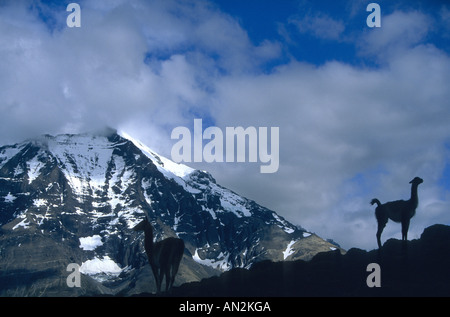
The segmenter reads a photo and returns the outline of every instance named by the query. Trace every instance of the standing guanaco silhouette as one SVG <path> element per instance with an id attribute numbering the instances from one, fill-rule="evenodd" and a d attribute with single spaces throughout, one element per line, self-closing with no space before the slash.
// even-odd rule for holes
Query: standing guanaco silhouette
<path id="1" fill-rule="evenodd" d="M 173 285 L 184 251 L 185 246 L 183 240 L 178 238 L 170 237 L 158 242 L 153 242 L 153 227 L 146 218 L 133 228 L 134 231 L 144 231 L 145 240 L 144 241 L 145 250 L 154 276 L 157 288 L 157 293 L 160 293 L 162 281 L 165 274 L 166 280 L 166 291 L 170 290 Z"/>
<path id="2" fill-rule="evenodd" d="M 376 234 L 378 246 L 381 249 L 381 235 L 385 226 L 389 218 L 395 222 L 400 222 L 402 226 L 402 241 L 407 241 L 407 233 L 409 228 L 410 220 L 415 214 L 416 209 L 418 205 L 418 195 L 417 191 L 418 187 L 424 180 L 419 177 L 415 177 L 410 183 L 411 185 L 411 196 L 409 200 L 400 200 L 384 203 L 386 204 L 381 204 L 379 200 L 375 198 L 371 200 L 372 205 L 376 203 L 378 205 L 375 210 L 375 214 L 378 224 L 378 229 Z"/>

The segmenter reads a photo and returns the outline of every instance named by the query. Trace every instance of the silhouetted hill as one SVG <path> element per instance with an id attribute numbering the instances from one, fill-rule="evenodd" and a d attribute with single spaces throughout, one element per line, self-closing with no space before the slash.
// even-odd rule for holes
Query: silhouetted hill
<path id="1" fill-rule="evenodd" d="M 256 296 L 272 297 L 311 296 L 450 296 L 450 226 L 436 224 L 425 229 L 420 238 L 416 240 L 408 241 L 406 245 L 399 240 L 389 239 L 380 250 L 367 251 L 355 248 L 350 249 L 345 255 L 341 255 L 339 251 L 318 253 L 310 262 L 301 260 L 280 262 L 263 261 L 255 264 L 250 270 L 242 269 L 233 269 L 216 277 L 208 278 L 198 282 L 187 283 L 173 289 L 172 296 L 218 296 L 222 297 L 237 296 L 251 297 Z M 381 287 L 368 287 L 366 281 L 372 270 L 366 271 L 369 263 L 377 263 L 380 267 Z"/>

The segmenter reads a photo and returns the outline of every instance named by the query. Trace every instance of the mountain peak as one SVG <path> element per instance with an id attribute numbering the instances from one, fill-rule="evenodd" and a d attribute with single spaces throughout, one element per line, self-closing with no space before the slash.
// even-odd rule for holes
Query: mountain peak
<path id="1" fill-rule="evenodd" d="M 195 170 L 183 164 L 176 163 L 164 157 L 159 155 L 139 140 L 135 139 L 125 132 L 123 131 L 119 132 L 119 134 L 122 137 L 130 141 L 137 147 L 149 158 L 158 166 L 161 168 L 163 173 L 168 173 L 181 178 L 185 177 L 195 171 Z"/>

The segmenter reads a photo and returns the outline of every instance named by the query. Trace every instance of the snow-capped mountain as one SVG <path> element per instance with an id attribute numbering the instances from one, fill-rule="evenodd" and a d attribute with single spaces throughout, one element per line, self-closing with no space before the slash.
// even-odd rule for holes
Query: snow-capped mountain
<path id="1" fill-rule="evenodd" d="M 237 267 L 248 268 L 257 261 L 272 260 L 308 259 L 318 252 L 334 249 L 333 245 L 310 233 L 293 225 L 272 211 L 219 185 L 209 173 L 175 163 L 159 155 L 140 142 L 125 134 L 111 130 L 105 133 L 51 136 L 47 135 L 17 144 L 0 147 L 0 295 L 89 295 L 106 293 L 127 295 L 153 291 L 153 279 L 143 247 L 143 235 L 130 230 L 148 214 L 155 229 L 155 239 L 159 240 L 170 236 L 177 236 L 185 241 L 186 248 L 175 285 L 204 278 Z M 78 263 L 82 277 L 81 287 L 70 288 L 65 281 L 71 271 L 66 270 L 69 263 Z"/>

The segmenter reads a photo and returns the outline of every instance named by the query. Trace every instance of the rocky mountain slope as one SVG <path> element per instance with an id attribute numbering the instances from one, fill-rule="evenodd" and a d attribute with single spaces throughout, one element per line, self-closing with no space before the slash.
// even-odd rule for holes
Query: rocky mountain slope
<path id="1" fill-rule="evenodd" d="M 0 296 L 67 296 L 113 294 L 129 295 L 155 291 L 154 283 L 143 247 L 143 235 L 130 229 L 148 214 L 155 229 L 155 240 L 176 235 L 185 241 L 186 250 L 174 285 L 200 280 L 234 268 L 248 269 L 258 262 L 266 260 L 275 261 L 303 259 L 308 260 L 319 252 L 334 250 L 335 246 L 317 236 L 293 225 L 272 211 L 219 185 L 209 173 L 192 169 L 184 165 L 173 163 L 127 135 L 111 130 L 100 134 L 44 136 L 17 144 L 0 147 Z M 81 274 L 81 287 L 67 287 L 67 277 L 71 273 L 66 267 L 71 263 L 78 264 Z"/>

